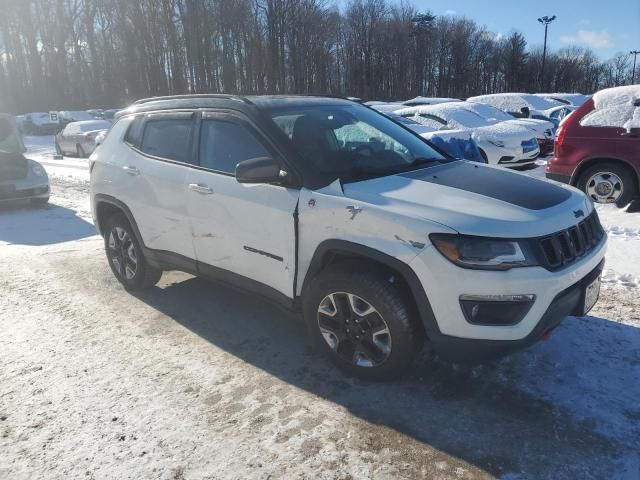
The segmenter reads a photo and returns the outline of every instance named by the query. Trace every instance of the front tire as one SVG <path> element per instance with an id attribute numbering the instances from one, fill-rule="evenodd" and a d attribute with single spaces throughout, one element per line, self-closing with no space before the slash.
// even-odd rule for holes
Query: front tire
<path id="1" fill-rule="evenodd" d="M 638 194 L 632 173 L 626 168 L 618 164 L 605 162 L 589 168 L 582 173 L 577 183 L 577 187 L 587 195 L 590 199 L 596 203 L 615 203 L 620 209 L 629 204 Z"/>
<path id="2" fill-rule="evenodd" d="M 129 222 L 123 214 L 117 213 L 108 219 L 105 226 L 104 242 L 109 265 L 114 275 L 126 290 L 133 291 L 150 288 L 157 284 L 162 275 L 162 271 L 152 266 L 146 261 L 141 247 Z"/>
<path id="3" fill-rule="evenodd" d="M 347 373 L 368 380 L 389 380 L 398 378 L 406 371 L 413 361 L 418 345 L 416 328 L 411 319 L 411 309 L 395 283 L 390 282 L 390 277 L 381 272 L 331 267 L 312 279 L 303 299 L 304 314 L 310 336 L 316 347 L 325 353 L 334 364 Z"/>

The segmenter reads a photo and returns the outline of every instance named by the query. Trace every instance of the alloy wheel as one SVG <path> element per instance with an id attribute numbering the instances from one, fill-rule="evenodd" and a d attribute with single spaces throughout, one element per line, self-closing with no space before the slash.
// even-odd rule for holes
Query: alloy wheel
<path id="1" fill-rule="evenodd" d="M 326 296 L 320 303 L 317 312 L 317 321 L 320 332 L 327 345 L 339 356 L 346 361 L 356 366 L 363 367 L 377 367 L 386 361 L 390 355 L 392 346 L 391 333 L 387 324 L 381 314 L 367 301 L 351 293 L 336 292 Z"/>
<path id="2" fill-rule="evenodd" d="M 592 200 L 598 203 L 615 203 L 622 195 L 624 191 L 624 185 L 619 176 L 611 172 L 598 172 L 590 177 L 586 184 L 586 193 Z"/>
<path id="3" fill-rule="evenodd" d="M 138 259 L 136 249 L 130 236 L 127 231 L 120 227 L 115 227 L 110 231 L 108 242 L 111 260 L 116 270 L 121 277 L 130 280 L 134 278 L 136 274 L 138 265 Z"/>

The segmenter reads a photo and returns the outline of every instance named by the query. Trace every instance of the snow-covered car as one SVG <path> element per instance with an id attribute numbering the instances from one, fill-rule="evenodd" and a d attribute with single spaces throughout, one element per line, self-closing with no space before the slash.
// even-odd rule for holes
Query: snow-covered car
<path id="1" fill-rule="evenodd" d="M 479 102 L 491 105 L 517 118 L 528 118 L 548 120 L 548 113 L 555 107 L 566 105 L 562 102 L 530 94 L 516 93 L 501 93 L 499 94 L 493 94 L 470 97 L 466 100 L 469 102 Z"/>
<path id="2" fill-rule="evenodd" d="M 555 125 L 551 121 L 541 120 L 530 118 L 516 118 L 497 108 L 490 105 L 478 102 L 466 102 L 466 106 L 478 114 L 490 121 L 494 122 L 504 122 L 510 125 L 518 125 L 529 129 L 535 132 L 539 146 L 541 155 L 545 155 L 553 152 L 555 132 Z M 557 107 L 561 109 L 567 107 Z"/>
<path id="3" fill-rule="evenodd" d="M 11 201 L 22 200 L 27 200 L 36 205 L 45 205 L 49 199 L 49 184 L 46 172 L 40 164 L 23 156 L 25 149 L 12 116 L 0 115 L 0 204 Z"/>
<path id="4" fill-rule="evenodd" d="M 577 93 L 540 93 L 534 95 L 575 107 L 579 107 L 585 103 L 591 96 Z"/>
<path id="5" fill-rule="evenodd" d="M 555 107 L 547 111 L 548 118 L 553 122 L 556 130 L 564 120 L 566 118 L 579 108 L 574 106 L 568 105 L 561 106 Z"/>
<path id="6" fill-rule="evenodd" d="M 54 135 L 60 130 L 61 126 L 58 114 L 57 112 L 36 112 L 34 113 L 29 113 L 25 115 L 23 126 L 25 134 L 30 135 Z"/>
<path id="7" fill-rule="evenodd" d="M 74 155 L 80 158 L 84 158 L 89 156 L 94 151 L 97 146 L 96 138 L 102 133 L 107 131 L 111 126 L 111 122 L 104 120 L 90 120 L 70 123 L 55 137 L 55 144 L 56 152 L 60 155 Z"/>
<path id="8" fill-rule="evenodd" d="M 437 130 L 470 130 L 483 158 L 487 163 L 512 168 L 525 166 L 534 163 L 540 152 L 535 132 L 529 128 L 486 119 L 471 109 L 466 102 L 454 102 L 440 104 L 405 108 L 397 111 L 396 114 L 407 117 Z"/>
<path id="9" fill-rule="evenodd" d="M 473 140 L 471 131 L 465 130 L 457 130 L 437 131 L 433 128 L 419 123 L 412 119 L 398 115 L 394 113 L 387 113 L 386 116 L 412 130 L 454 158 L 464 159 L 482 163 L 487 163 L 481 154 L 475 141 Z"/>
<path id="10" fill-rule="evenodd" d="M 120 113 L 104 143 L 92 156 L 90 199 L 94 223 L 103 237 L 107 262 L 118 281 L 129 291 L 152 287 L 166 270 L 181 270 L 233 284 L 291 307 L 306 321 L 309 338 L 337 365 L 352 374 L 371 379 L 395 379 L 407 369 L 425 339 L 439 355 L 468 362 L 504 355 L 544 339 L 567 315 L 584 315 L 597 302 L 607 240 L 591 202 L 579 190 L 515 172 L 444 156 L 420 136 L 363 105 L 337 98 L 288 96 L 243 97 L 212 95 L 142 100 Z M 578 244 L 571 241 L 578 232 L 586 234 Z"/>
<path id="11" fill-rule="evenodd" d="M 596 203 L 614 203 L 619 207 L 624 207 L 640 195 L 640 85 L 631 85 L 601 90 L 569 116 L 559 128 L 553 160 L 546 165 L 546 174 L 548 178 L 573 185 L 586 193 Z"/>

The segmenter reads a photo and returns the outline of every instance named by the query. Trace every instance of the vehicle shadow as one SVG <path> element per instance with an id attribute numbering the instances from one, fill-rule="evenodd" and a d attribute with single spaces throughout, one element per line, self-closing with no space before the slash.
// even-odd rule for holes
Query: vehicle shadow
<path id="1" fill-rule="evenodd" d="M 321 356 L 309 349 L 302 322 L 272 304 L 231 288 L 196 278 L 190 278 L 136 295 L 143 301 L 214 345 L 288 383 L 346 408 L 354 415 L 373 425 L 392 429 L 408 441 L 390 441 L 394 449 L 411 442 L 438 449 L 474 465 L 491 475 L 501 477 L 512 473 L 518 478 L 609 478 L 621 468 L 617 463 L 621 457 L 640 448 L 640 431 L 638 427 L 640 388 L 640 329 L 594 317 L 567 320 L 558 330 L 557 338 L 489 367 L 461 369 L 436 361 L 426 352 L 421 354 L 414 368 L 402 379 L 388 383 L 371 383 L 347 377 L 336 370 Z M 573 408 L 574 402 L 585 408 Z"/>
<path id="2" fill-rule="evenodd" d="M 78 216 L 75 211 L 52 204 L 39 208 L 33 207 L 24 201 L 0 206 L 0 243 L 34 246 L 42 246 L 87 238 L 97 234 L 95 227 L 89 222 Z"/>

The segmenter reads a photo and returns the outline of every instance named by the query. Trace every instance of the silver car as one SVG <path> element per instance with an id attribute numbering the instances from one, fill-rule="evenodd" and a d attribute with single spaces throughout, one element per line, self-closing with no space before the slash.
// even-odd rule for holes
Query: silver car
<path id="1" fill-rule="evenodd" d="M 17 200 L 28 200 L 37 205 L 45 205 L 49 201 L 50 191 L 48 177 L 43 167 L 38 163 L 23 156 L 25 149 L 12 117 L 0 114 L 0 204 Z"/>
<path id="2" fill-rule="evenodd" d="M 96 138 L 101 132 L 108 130 L 111 126 L 111 122 L 104 120 L 88 120 L 90 121 L 73 122 L 68 124 L 55 138 L 55 142 L 56 150 L 59 155 L 73 155 L 82 158 L 88 157 L 97 147 Z"/>

